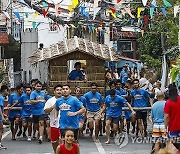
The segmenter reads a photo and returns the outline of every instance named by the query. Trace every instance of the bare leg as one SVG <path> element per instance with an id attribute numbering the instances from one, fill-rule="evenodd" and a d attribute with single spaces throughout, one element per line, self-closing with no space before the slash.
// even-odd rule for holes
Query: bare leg
<path id="1" fill-rule="evenodd" d="M 39 136 L 40 134 L 39 140 L 40 145 L 41 144 L 43 139 L 44 129 L 44 121 L 39 121 Z"/>
<path id="2" fill-rule="evenodd" d="M 95 138 L 98 139 L 99 133 L 99 119 L 95 119 Z"/>
<path id="3" fill-rule="evenodd" d="M 106 120 L 106 129 L 107 141 L 104 143 L 109 144 L 110 142 L 110 127 L 111 121 L 110 120 Z"/>
<path id="4" fill-rule="evenodd" d="M 90 135 L 90 137 L 92 137 L 94 128 L 94 121 L 90 121 L 88 125 L 89 125 Z"/>

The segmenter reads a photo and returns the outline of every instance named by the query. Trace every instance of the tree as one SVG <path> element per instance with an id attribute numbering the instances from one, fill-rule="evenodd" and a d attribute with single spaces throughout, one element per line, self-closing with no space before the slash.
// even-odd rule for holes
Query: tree
<path id="1" fill-rule="evenodd" d="M 149 68 L 153 68 L 160 72 L 161 69 L 161 64 L 162 56 L 167 50 L 172 48 L 178 45 L 178 23 L 177 19 L 174 19 L 173 10 L 173 8 L 166 8 L 167 12 L 167 16 L 164 16 L 162 12 L 160 7 L 160 8 L 156 8 L 153 18 L 151 21 L 150 28 L 145 32 L 144 36 L 138 39 L 139 45 L 140 46 L 137 52 L 138 52 L 142 60 Z M 174 5 L 177 1 L 175 0 L 171 0 L 171 4 Z M 158 6 L 163 6 L 162 2 L 158 4 Z M 178 51 L 174 50 L 172 51 L 176 52 Z M 173 55 L 172 52 L 171 55 Z"/>
<path id="2" fill-rule="evenodd" d="M 172 70 L 171 68 L 171 73 L 172 81 L 174 82 L 175 81 L 177 76 L 179 76 L 180 78 L 180 59 L 179 57 L 176 61 L 176 65 L 173 65 Z"/>

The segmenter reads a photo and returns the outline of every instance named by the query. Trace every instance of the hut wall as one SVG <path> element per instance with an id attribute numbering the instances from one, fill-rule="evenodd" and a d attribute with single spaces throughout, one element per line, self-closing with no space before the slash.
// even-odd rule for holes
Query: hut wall
<path id="1" fill-rule="evenodd" d="M 67 83 L 68 69 L 67 62 L 69 60 L 86 60 L 86 69 L 85 71 L 87 76 L 88 82 L 78 81 L 72 81 L 69 83 L 68 83 L 71 87 L 71 90 L 74 91 L 74 87 L 76 86 L 80 86 L 82 88 L 82 92 L 84 93 L 90 90 L 90 83 L 93 82 L 97 82 L 99 86 L 99 93 L 100 91 L 103 95 L 104 94 L 105 86 L 104 88 L 105 83 L 104 76 L 105 72 L 104 65 L 105 61 L 96 57 L 86 54 L 82 52 L 74 52 L 63 56 L 50 60 L 49 65 L 49 79 L 50 93 L 54 92 L 53 91 L 53 86 L 57 85 L 59 82 L 59 84 L 63 84 Z"/>

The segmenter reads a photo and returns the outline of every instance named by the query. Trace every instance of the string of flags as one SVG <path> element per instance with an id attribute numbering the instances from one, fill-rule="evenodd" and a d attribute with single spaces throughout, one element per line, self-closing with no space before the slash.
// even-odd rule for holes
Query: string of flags
<path id="1" fill-rule="evenodd" d="M 125 22 L 124 18 L 125 14 L 128 14 L 130 16 L 129 20 L 129 24 L 133 25 L 135 21 L 136 18 L 138 19 L 142 17 L 142 12 L 148 9 L 149 11 L 149 15 L 143 15 L 143 20 L 145 24 L 149 24 L 149 20 L 153 18 L 154 12 L 157 9 L 155 8 L 160 8 L 164 16 L 167 16 L 167 8 L 172 7 L 171 3 L 167 0 L 162 0 L 164 6 L 158 6 L 156 0 L 152 0 L 152 2 L 150 3 L 146 0 L 142 0 L 142 2 L 143 6 L 137 8 L 136 17 L 135 15 L 133 10 L 133 14 L 131 8 L 127 6 L 121 9 L 119 9 L 115 7 L 111 7 L 108 9 L 106 9 L 107 14 L 108 13 L 115 19 L 120 17 L 123 20 L 119 21 L 122 23 Z M 75 8 L 79 5 L 79 0 L 67 0 L 68 5 L 67 6 L 68 10 L 72 13 Z M 79 7 L 81 16 L 83 17 L 83 16 L 89 19 L 91 18 L 92 14 L 89 13 L 87 6 L 81 6 Z M 43 7 L 42 12 L 45 19 L 46 17 L 49 12 L 49 8 L 52 7 L 46 1 L 42 1 L 41 4 Z M 93 7 L 93 20 L 95 19 L 97 14 L 101 8 L 101 7 L 98 6 L 98 3 L 101 1 L 99 0 L 94 0 Z M 54 1 L 55 16 L 56 15 L 57 16 L 62 13 L 61 12 L 60 10 L 61 6 L 60 0 L 52 0 L 50 1 Z M 13 13 L 16 18 L 17 23 L 20 23 L 22 14 L 16 11 L 17 12 L 13 12 Z M 35 28 L 36 28 L 42 23 L 40 22 L 32 21 L 32 27 Z M 174 17 L 176 17 L 179 9 L 179 6 L 174 6 Z M 35 11 L 33 14 L 34 19 L 37 19 L 39 15 L 39 13 Z M 3 11 L 3 13 L 9 21 L 10 17 L 9 14 L 7 12 Z M 25 0 L 17 0 L 18 2 L 27 6 L 27 4 L 23 1 Z M 29 18 L 29 13 L 27 12 L 24 13 L 25 18 Z M 122 0 L 117 0 L 117 4 L 122 2 Z M 89 31 L 93 31 L 93 28 L 92 25 Z M 72 26 L 73 24 L 71 25 L 71 27 L 76 28 L 76 26 Z"/>

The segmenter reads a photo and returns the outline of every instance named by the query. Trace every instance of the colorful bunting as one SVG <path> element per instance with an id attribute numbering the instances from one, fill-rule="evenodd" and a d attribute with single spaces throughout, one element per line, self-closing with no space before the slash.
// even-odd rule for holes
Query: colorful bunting
<path id="1" fill-rule="evenodd" d="M 149 16 L 147 15 L 144 16 L 144 21 L 146 25 L 149 23 Z"/>
<path id="2" fill-rule="evenodd" d="M 99 0 L 94 0 L 93 9 L 93 10 L 98 7 Z"/>
<path id="3" fill-rule="evenodd" d="M 42 23 L 40 21 L 35 27 L 35 29 L 39 27 L 38 26 Z"/>
<path id="4" fill-rule="evenodd" d="M 99 11 L 99 10 L 102 8 L 98 7 L 94 9 L 93 20 L 95 19 L 96 15 Z"/>
<path id="5" fill-rule="evenodd" d="M 19 22 L 21 21 L 21 18 L 19 13 L 17 12 L 13 12 L 16 17 L 17 17 Z"/>
<path id="6" fill-rule="evenodd" d="M 78 0 L 72 0 L 72 5 L 68 6 L 68 9 L 71 13 L 73 9 L 77 7 L 76 6 L 80 3 L 79 2 Z"/>
<path id="7" fill-rule="evenodd" d="M 137 13 L 137 18 L 140 18 L 140 14 L 143 9 L 142 7 L 140 8 L 138 8 Z"/>
<path id="8" fill-rule="evenodd" d="M 28 18 L 29 17 L 29 13 L 27 12 L 25 12 L 25 17 Z"/>
<path id="9" fill-rule="evenodd" d="M 60 13 L 59 8 L 59 4 L 55 4 L 55 13 L 57 17 Z"/>
<path id="10" fill-rule="evenodd" d="M 37 11 L 35 11 L 34 16 L 34 18 L 37 18 L 38 16 L 39 15 Z"/>
<path id="11" fill-rule="evenodd" d="M 129 8 L 124 8 L 124 10 L 132 17 L 130 18 L 135 18 L 135 16 L 131 13 L 131 9 Z"/>
<path id="12" fill-rule="evenodd" d="M 80 8 L 81 12 L 81 15 L 84 16 L 88 17 L 89 20 L 90 16 L 88 12 L 85 12 L 86 7 L 85 6 L 81 6 Z"/>
<path id="13" fill-rule="evenodd" d="M 142 0 L 143 6 L 146 6 L 148 0 Z"/>
<path id="14" fill-rule="evenodd" d="M 73 28 L 76 28 L 75 25 L 71 24 L 69 25 Z"/>
<path id="15" fill-rule="evenodd" d="M 143 38 L 144 35 L 144 30 L 141 30 L 141 34 Z"/>
<path id="16" fill-rule="evenodd" d="M 42 12 L 44 17 L 46 17 L 47 13 L 48 15 L 48 10 L 43 9 Z"/>
<path id="17" fill-rule="evenodd" d="M 163 0 L 164 5 L 167 7 L 172 7 L 171 3 L 166 0 Z"/>
<path id="18" fill-rule="evenodd" d="M 32 22 L 32 26 L 34 30 L 36 27 L 36 22 Z"/>
<path id="19" fill-rule="evenodd" d="M 116 11 L 116 9 L 115 8 L 111 8 L 109 9 L 113 12 L 111 13 L 115 13 Z"/>
<path id="20" fill-rule="evenodd" d="M 164 16 L 166 16 L 166 8 L 165 7 L 161 7 L 162 13 L 163 11 Z"/>
<path id="21" fill-rule="evenodd" d="M 155 8 L 154 7 L 150 7 L 150 15 L 151 19 L 152 19 Z"/>
<path id="22" fill-rule="evenodd" d="M 116 14 L 111 11 L 113 10 L 108 10 L 108 14 L 109 12 L 113 18 L 116 18 Z"/>
<path id="23" fill-rule="evenodd" d="M 151 6 L 155 8 L 156 6 L 157 8 L 156 0 L 154 0 L 151 2 Z"/>
<path id="24" fill-rule="evenodd" d="M 135 18 L 131 18 L 131 25 L 133 25 L 135 20 Z"/>
<path id="25" fill-rule="evenodd" d="M 179 6 L 174 6 L 174 19 L 177 15 L 178 11 L 180 8 Z"/>
<path id="26" fill-rule="evenodd" d="M 17 18 L 16 21 L 15 19 L 16 24 L 20 25 L 21 24 Z"/>
<path id="27" fill-rule="evenodd" d="M 44 2 L 41 2 L 45 10 L 48 10 L 49 6 L 48 7 L 48 3 L 47 3 L 43 1 Z"/>
<path id="28" fill-rule="evenodd" d="M 2 11 L 2 12 L 6 17 L 9 21 L 10 20 L 10 16 L 9 16 L 8 12 Z"/>

